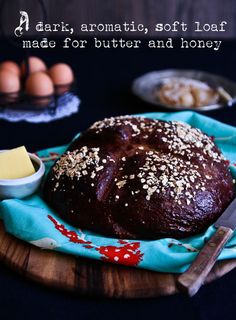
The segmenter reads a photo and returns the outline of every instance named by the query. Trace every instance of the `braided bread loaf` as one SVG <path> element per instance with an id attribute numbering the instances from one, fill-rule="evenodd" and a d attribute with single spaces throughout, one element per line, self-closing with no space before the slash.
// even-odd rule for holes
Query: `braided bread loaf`
<path id="1" fill-rule="evenodd" d="M 165 237 L 181 238 L 201 232 L 213 222 L 229 204 L 234 195 L 232 178 L 226 161 L 210 137 L 204 134 L 199 130 L 180 122 L 168 122 L 138 117 L 122 116 L 97 122 L 79 136 L 70 146 L 67 152 L 53 165 L 45 183 L 44 194 L 46 200 L 58 214 L 73 225 L 103 234 L 120 238 L 141 239 L 149 239 Z"/>

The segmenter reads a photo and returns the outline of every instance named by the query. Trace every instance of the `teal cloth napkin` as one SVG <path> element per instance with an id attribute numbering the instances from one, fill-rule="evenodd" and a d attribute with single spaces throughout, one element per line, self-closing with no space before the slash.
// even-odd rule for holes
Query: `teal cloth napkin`
<path id="1" fill-rule="evenodd" d="M 184 272 L 196 256 L 204 244 L 212 235 L 215 231 L 214 227 L 210 226 L 204 233 L 181 240 L 169 238 L 158 240 L 150 241 L 118 239 L 105 237 L 85 230 L 81 230 L 70 225 L 64 221 L 50 208 L 47 205 L 41 197 L 40 192 L 22 200 L 5 200 L 0 203 L 0 217 L 4 222 L 7 232 L 21 239 L 41 248 L 54 250 L 74 255 L 103 260 L 109 262 L 132 266 L 163 272 L 172 272 L 177 273 Z M 195 127 L 199 128 L 210 136 L 214 136 L 216 143 L 229 161 L 232 174 L 236 179 L 236 128 L 230 126 L 193 112 L 185 111 L 187 112 L 167 113 L 152 113 L 142 114 L 141 116 L 157 119 L 170 120 L 177 120 L 186 122 Z M 218 258 L 219 260 L 236 258 L 236 232 Z M 67 146 L 62 146 L 48 149 L 38 152 L 39 157 L 47 157 L 55 153 L 61 154 L 66 150 Z M 53 163 L 49 161 L 46 165 L 47 171 Z"/>

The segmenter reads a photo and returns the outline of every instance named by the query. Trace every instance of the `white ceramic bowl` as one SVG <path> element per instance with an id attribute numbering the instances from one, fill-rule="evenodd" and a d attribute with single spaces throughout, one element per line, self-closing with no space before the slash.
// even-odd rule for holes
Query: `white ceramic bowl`
<path id="1" fill-rule="evenodd" d="M 32 194 L 37 190 L 40 185 L 45 172 L 45 167 L 43 163 L 40 158 L 39 159 L 36 155 L 29 153 L 28 153 L 34 166 L 36 170 L 37 171 L 33 174 L 29 176 L 23 178 L 15 179 L 0 179 L 0 200 L 14 198 L 20 199 L 28 196 Z"/>

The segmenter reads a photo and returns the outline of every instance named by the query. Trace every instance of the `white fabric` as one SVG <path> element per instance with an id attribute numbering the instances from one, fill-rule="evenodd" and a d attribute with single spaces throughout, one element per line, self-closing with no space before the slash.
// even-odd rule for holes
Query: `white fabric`
<path id="1" fill-rule="evenodd" d="M 34 123 L 48 122 L 67 117 L 73 114 L 78 112 L 80 103 L 80 99 L 72 93 L 66 93 L 58 99 L 58 106 L 55 111 L 55 113 L 50 114 L 48 108 L 42 111 L 34 110 L 36 111 L 28 110 L 20 110 L 5 108 L 0 111 L 0 118 L 11 122 L 15 122 L 24 121 Z M 53 107 L 53 104 L 50 105 Z"/>

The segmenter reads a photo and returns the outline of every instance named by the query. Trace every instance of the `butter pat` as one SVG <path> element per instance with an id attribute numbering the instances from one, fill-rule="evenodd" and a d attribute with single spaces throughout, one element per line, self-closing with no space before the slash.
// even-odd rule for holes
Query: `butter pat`
<path id="1" fill-rule="evenodd" d="M 0 179 L 16 179 L 26 177 L 31 175 L 35 173 L 35 169 L 27 152 L 25 147 L 23 146 L 7 151 L 3 152 L 0 153 Z"/>

